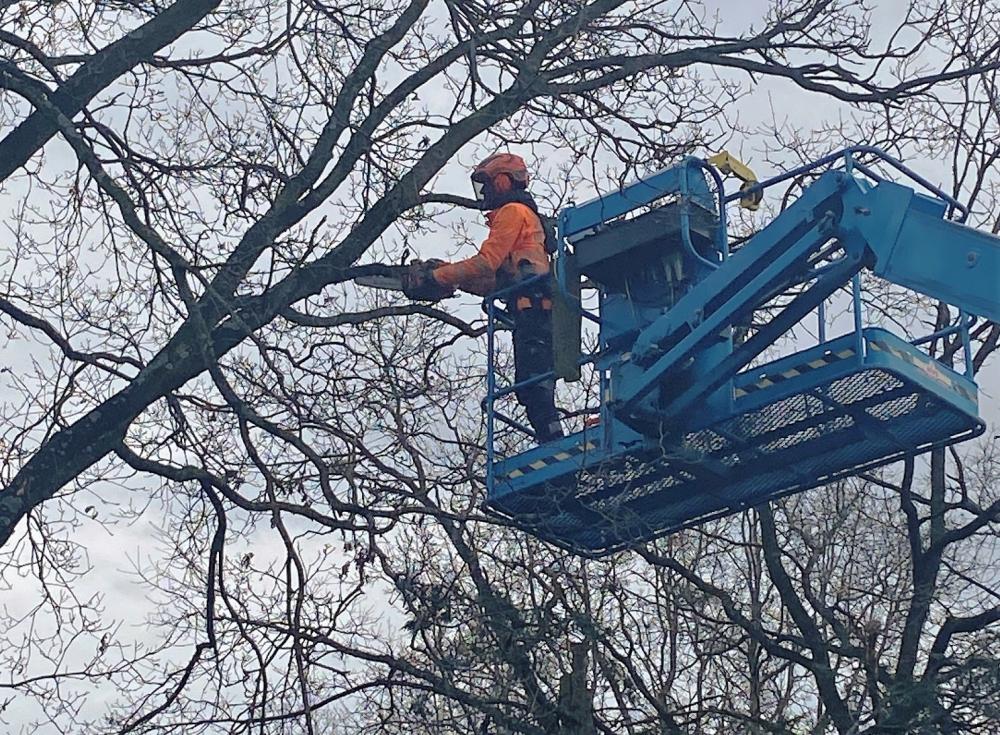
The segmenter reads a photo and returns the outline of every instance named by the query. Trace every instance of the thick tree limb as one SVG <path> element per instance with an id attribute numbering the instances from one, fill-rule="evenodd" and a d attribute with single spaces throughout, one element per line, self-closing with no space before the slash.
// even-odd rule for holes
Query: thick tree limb
<path id="1" fill-rule="evenodd" d="M 179 0 L 142 25 L 96 53 L 51 94 L 51 102 L 70 120 L 85 107 L 95 96 L 128 70 L 141 63 L 191 29 L 219 5 L 219 0 Z M 15 171 L 26 163 L 58 131 L 58 123 L 47 112 L 35 110 L 0 142 L 0 182 L 4 181 Z"/>
<path id="2" fill-rule="evenodd" d="M 981 630 L 1000 621 L 1000 605 L 975 615 L 962 617 L 953 617 L 949 616 L 939 630 L 931 647 L 929 659 L 923 678 L 927 680 L 932 679 L 940 670 L 946 662 L 946 654 L 952 638 L 955 634 L 968 633 Z"/>

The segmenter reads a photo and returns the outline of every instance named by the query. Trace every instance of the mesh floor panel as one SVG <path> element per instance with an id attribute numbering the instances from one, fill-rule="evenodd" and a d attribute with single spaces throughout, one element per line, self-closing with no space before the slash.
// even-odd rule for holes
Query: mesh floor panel
<path id="1" fill-rule="evenodd" d="M 664 447 L 662 451 L 620 456 L 561 478 L 558 484 L 544 484 L 499 496 L 489 506 L 536 535 L 580 553 L 601 555 L 778 497 L 791 494 L 892 461 L 907 454 L 958 441 L 982 432 L 981 422 L 934 393 L 896 373 L 880 368 L 865 368 L 825 385 L 798 393 L 684 436 L 681 447 Z"/>

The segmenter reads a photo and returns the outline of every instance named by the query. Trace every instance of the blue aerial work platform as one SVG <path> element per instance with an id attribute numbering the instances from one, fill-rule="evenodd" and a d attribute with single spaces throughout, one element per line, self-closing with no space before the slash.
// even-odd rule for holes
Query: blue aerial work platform
<path id="1" fill-rule="evenodd" d="M 503 291 L 486 300 L 489 326 L 487 507 L 537 536 L 584 555 L 603 555 L 698 523 L 981 434 L 968 331 L 976 315 L 1000 322 L 1000 239 L 965 226 L 962 205 L 877 149 L 855 147 L 761 183 L 746 182 L 740 191 L 726 195 L 718 169 L 693 157 L 614 193 L 560 212 L 556 297 L 565 306 L 556 320 L 565 332 L 566 303 L 599 326 L 598 350 L 578 363 L 592 363 L 599 386 L 599 406 L 584 430 L 538 447 L 529 443 L 530 431 L 496 404 L 510 400 L 516 386 L 502 384 L 497 371 L 496 328 L 506 320 Z M 861 272 L 867 269 L 886 280 L 958 307 L 957 324 L 912 342 L 862 323 Z M 753 208 L 767 186 L 812 172 L 815 178 L 787 208 L 730 255 L 726 205 L 737 200 Z M 754 362 L 811 312 L 819 312 L 818 344 L 765 364 Z M 849 285 L 854 307 L 853 331 L 827 340 L 823 305 Z M 932 357 L 925 348 L 952 334 L 961 338 L 964 375 Z M 887 180 L 857 159 L 868 156 L 898 170 L 927 193 Z M 597 290 L 596 314 L 581 309 L 581 280 Z M 765 305 L 769 318 L 745 339 L 733 338 Z"/>

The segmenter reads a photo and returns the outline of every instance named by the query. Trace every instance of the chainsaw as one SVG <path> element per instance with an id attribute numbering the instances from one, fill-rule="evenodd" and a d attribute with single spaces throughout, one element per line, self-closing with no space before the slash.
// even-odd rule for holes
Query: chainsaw
<path id="1" fill-rule="evenodd" d="M 454 288 L 440 284 L 432 277 L 432 271 L 444 262 L 440 260 L 433 259 L 426 261 L 416 261 L 400 265 L 372 264 L 355 268 L 354 282 L 358 285 L 385 290 L 400 291 L 413 300 L 430 301 L 437 301 L 454 295 Z"/>
<path id="2" fill-rule="evenodd" d="M 370 264 L 353 269 L 357 271 L 364 271 L 363 275 L 358 275 L 353 278 L 355 284 L 362 286 L 385 290 L 403 291 L 403 281 L 405 273 L 410 269 L 410 265 L 398 265 Z"/>

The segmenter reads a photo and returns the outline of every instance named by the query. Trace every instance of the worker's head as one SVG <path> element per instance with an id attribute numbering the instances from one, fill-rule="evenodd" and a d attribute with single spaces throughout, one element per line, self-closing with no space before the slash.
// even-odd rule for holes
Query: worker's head
<path id="1" fill-rule="evenodd" d="M 526 189 L 529 179 L 526 164 L 520 156 L 508 153 L 498 153 L 488 157 L 476 166 L 471 177 L 477 200 L 486 208 L 493 208 L 504 200 L 513 192 Z"/>

